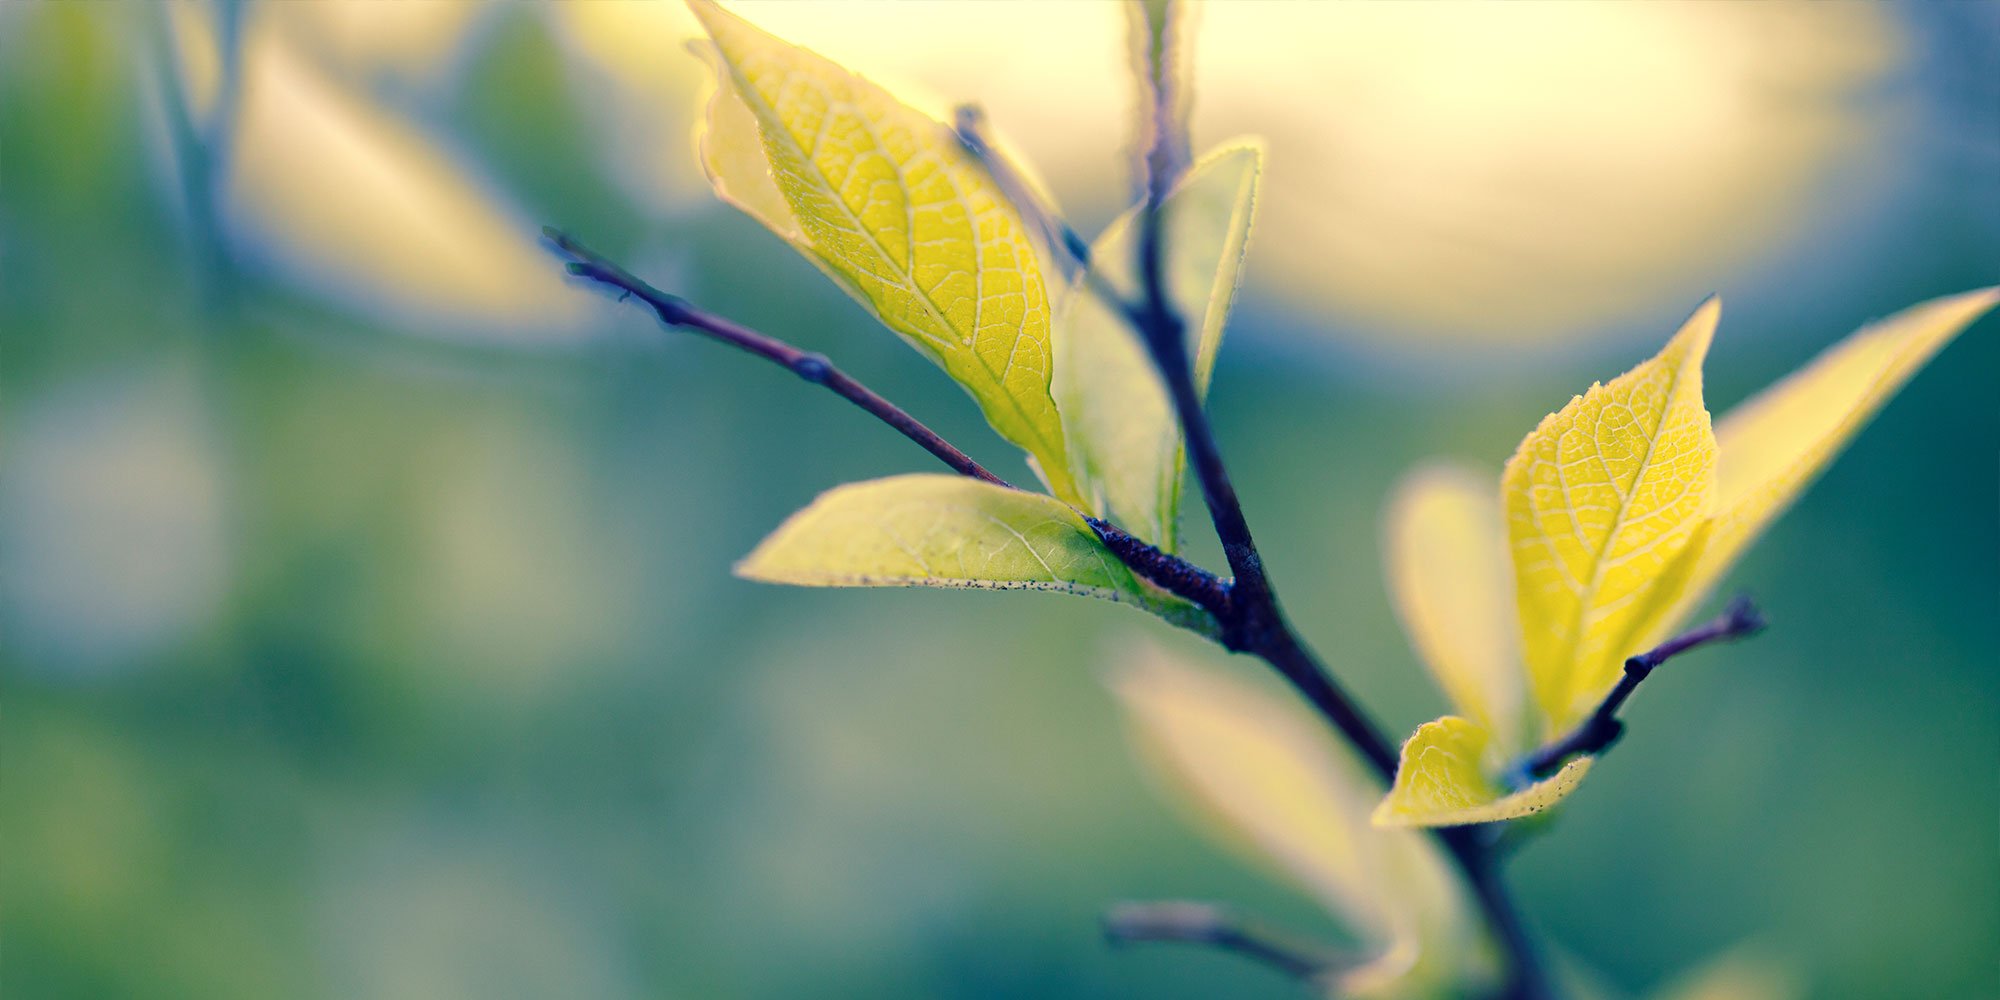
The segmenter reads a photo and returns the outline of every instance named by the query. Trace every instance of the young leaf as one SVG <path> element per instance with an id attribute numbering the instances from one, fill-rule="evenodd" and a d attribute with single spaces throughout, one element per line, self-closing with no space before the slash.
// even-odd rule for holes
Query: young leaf
<path id="1" fill-rule="evenodd" d="M 1148 354 L 1123 317 L 1082 286 L 1068 294 L 1055 341 L 1057 354 L 1053 391 L 1062 412 L 1074 478 L 1095 509 L 1144 540 L 1169 552 L 1177 551 L 1177 522 L 1185 460 L 1178 420 Z M 1252 222 L 1263 153 L 1255 141 L 1239 141 L 1219 148 L 1198 162 L 1164 202 L 1167 289 L 1173 303 L 1190 324 L 1191 357 L 1197 389 L 1205 393 L 1235 290 Z M 1115 288 L 1135 289 L 1136 208 L 1113 221 L 1091 248 L 1092 267 Z"/>
<path id="2" fill-rule="evenodd" d="M 1373 821 L 1380 826 L 1442 826 L 1481 823 L 1512 819 L 1543 810 L 1567 795 L 1588 771 L 1593 758 L 1583 756 L 1571 761 L 1554 775 L 1517 792 L 1508 792 L 1487 777 L 1488 748 L 1493 734 L 1477 724 L 1459 717 L 1447 716 L 1422 725 L 1404 745 L 1394 785 L 1373 813 Z"/>
<path id="3" fill-rule="evenodd" d="M 1658 582 L 1714 508 L 1716 445 L 1701 393 L 1701 368 L 1720 310 L 1713 298 L 1699 308 L 1661 353 L 1606 385 L 1597 385 L 1543 421 L 1524 441 L 1503 472 L 1502 489 L 1515 570 L 1518 612 L 1530 685 L 1549 727 L 1541 736 L 1557 736 L 1583 717 L 1615 680 L 1636 629 L 1648 619 L 1660 597 Z"/>
<path id="4" fill-rule="evenodd" d="M 1715 426 L 1719 454 L 1717 511 L 1709 538 L 1696 559 L 1676 612 L 1684 612 L 1700 601 L 1749 545 L 1778 517 L 1901 387 L 1962 331 L 2000 303 L 2000 286 L 1933 299 L 1861 329 L 1819 356 L 1812 363 L 1727 413 Z M 1649 643 L 1673 628 L 1681 613 L 1673 613 L 1641 642 Z"/>
<path id="5" fill-rule="evenodd" d="M 1659 356 L 1577 400 L 1536 428 L 1510 463 L 1503 480 L 1525 657 L 1541 739 L 1565 735 L 1607 693 L 1624 659 L 1660 643 L 1738 557 L 1910 377 L 1958 334 L 2000 302 L 2000 288 L 1989 288 L 1924 302 L 1854 334 L 1803 369 L 1733 411 L 1710 432 L 1700 397 L 1699 366 L 1716 319 L 1713 301 L 1703 306 Z M 1391 573 L 1407 625 L 1453 700 L 1476 717 L 1479 694 L 1467 677 L 1483 677 L 1497 656 L 1482 645 L 1476 596 L 1447 571 L 1455 549 L 1479 570 L 1469 486 L 1420 480 L 1400 497 L 1390 522 Z M 1583 774 L 1589 758 L 1578 759 L 1544 782 L 1510 795 L 1489 777 L 1520 751 L 1485 722 L 1448 717 L 1426 725 L 1406 743 L 1395 786 L 1377 813 L 1378 822 L 1443 825 L 1504 819 L 1566 796 Z M 1462 632 L 1440 632 L 1442 622 L 1465 626 Z"/>
<path id="6" fill-rule="evenodd" d="M 739 576 L 760 581 L 805 586 L 879 587 L 920 586 L 957 588 L 1055 590 L 1133 604 L 1181 626 L 1210 635 L 1217 633 L 1213 619 L 1201 609 L 1140 579 L 1103 546 L 1075 509 L 1051 498 L 959 476 L 912 474 L 841 486 L 827 492 L 787 520 L 735 568 Z"/>
<path id="7" fill-rule="evenodd" d="M 998 433 L 1027 451 L 1057 497 L 1076 502 L 1060 418 L 1051 394 L 1050 309 L 1034 243 L 1017 210 L 978 162 L 962 149 L 947 126 L 909 107 L 882 88 L 821 57 L 766 33 L 705 0 L 688 3 L 711 37 L 721 69 L 701 145 L 718 192 L 783 237 L 898 334 L 934 360 L 972 395 Z M 750 147 L 753 132 L 762 157 Z"/>
<path id="8" fill-rule="evenodd" d="M 1487 971 L 1485 949 L 1463 897 L 1435 845 L 1417 834 L 1374 828 L 1368 819 L 1381 787 L 1351 749 L 1331 738 L 1323 725 L 1290 700 L 1219 671 L 1196 668 L 1146 643 L 1112 676 L 1111 685 L 1126 711 L 1130 741 L 1177 798 L 1225 841 L 1317 898 L 1363 941 L 1372 961 L 1339 975 L 1340 995 L 1428 996 L 1448 985 L 1464 986 Z"/>
<path id="9" fill-rule="evenodd" d="M 1509 575 L 1501 515 L 1491 480 L 1454 465 L 1438 464 L 1421 468 L 1406 478 L 1392 499 L 1384 530 L 1387 574 L 1394 603 L 1417 651 L 1456 708 L 1492 732 L 1500 746 L 1521 751 L 1522 678 L 1517 628 L 1508 608 Z"/>

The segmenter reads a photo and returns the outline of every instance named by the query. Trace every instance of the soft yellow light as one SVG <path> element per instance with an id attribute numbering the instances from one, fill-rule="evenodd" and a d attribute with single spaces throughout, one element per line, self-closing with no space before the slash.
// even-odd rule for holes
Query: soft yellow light
<path id="1" fill-rule="evenodd" d="M 247 40 L 241 106 L 226 189 L 229 223 L 240 248 L 258 254 L 291 279 L 418 332 L 479 337 L 538 337 L 575 328 L 591 307 L 587 294 L 568 284 L 534 244 L 536 227 L 479 180 L 479 172 L 410 124 L 346 91 L 280 38 L 258 33 Z"/>
<path id="2" fill-rule="evenodd" d="M 1203 143 L 1254 132 L 1270 140 L 1269 187 L 1248 270 L 1252 284 L 1363 335 L 1499 341 L 1569 337 L 1688 302 L 1798 234 L 1836 166 L 1867 155 L 1892 119 L 1880 102 L 1864 107 L 1853 95 L 1883 77 L 1903 56 L 1892 15 L 1874 7 L 1788 4 L 1225 4 L 1195 10 L 1196 132 Z M 866 3 L 738 5 L 758 25 L 884 82 L 983 103 L 1079 217 L 1104 218 L 1124 199 L 1130 101 L 1122 13 L 1115 5 Z M 659 61 L 676 60 L 679 38 L 646 42 Z M 682 150 L 663 169 L 692 171 L 693 154 Z"/>

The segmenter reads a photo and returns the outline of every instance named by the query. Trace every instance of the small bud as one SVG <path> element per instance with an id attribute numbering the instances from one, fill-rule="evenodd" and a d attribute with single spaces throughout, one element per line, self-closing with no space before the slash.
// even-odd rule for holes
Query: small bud
<path id="1" fill-rule="evenodd" d="M 832 367 L 830 360 L 820 353 L 810 353 L 800 357 L 791 364 L 792 371 L 804 380 L 816 384 L 824 384 L 831 375 Z"/>

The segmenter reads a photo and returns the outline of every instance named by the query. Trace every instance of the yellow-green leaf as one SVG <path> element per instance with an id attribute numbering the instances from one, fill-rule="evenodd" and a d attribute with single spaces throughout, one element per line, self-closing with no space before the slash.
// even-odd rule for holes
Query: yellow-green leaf
<path id="1" fill-rule="evenodd" d="M 1492 478 L 1439 462 L 1409 474 L 1391 500 L 1385 526 L 1387 576 L 1394 603 L 1415 648 L 1455 707 L 1495 734 L 1498 744 L 1510 752 L 1523 750 L 1521 717 L 1524 695 L 1517 628 L 1509 607 L 1510 578 L 1501 514 Z"/>
<path id="2" fill-rule="evenodd" d="M 1368 815 L 1380 795 L 1380 784 L 1349 748 L 1333 739 L 1323 724 L 1291 699 L 1222 671 L 1199 668 L 1144 642 L 1111 678 L 1126 713 L 1128 733 L 1135 747 L 1177 800 L 1221 840 L 1315 896 L 1361 939 L 1373 961 L 1348 971 L 1336 985 L 1350 995 L 1430 996 L 1455 983 L 1463 988 L 1490 968 L 1483 941 L 1447 864 L 1428 839 L 1412 832 L 1378 829 Z"/>
<path id="3" fill-rule="evenodd" d="M 1960 333 L 2000 302 L 2000 288 L 1988 288 L 1927 301 L 1863 328 L 1823 353 L 1809 365 L 1732 410 L 1715 424 L 1719 454 L 1717 511 L 1707 544 L 1699 552 L 1678 608 L 1683 611 L 1702 599 L 1749 545 L 1775 520 L 1906 382 Z M 1673 628 L 1675 613 L 1655 631 Z"/>
<path id="4" fill-rule="evenodd" d="M 1069 293 L 1056 338 L 1055 396 L 1062 411 L 1075 481 L 1093 507 L 1141 538 L 1169 552 L 1177 550 L 1177 523 L 1185 460 L 1180 426 L 1147 351 L 1122 317 L 1081 286 Z M 1170 298 L 1189 323 L 1192 361 L 1197 388 L 1205 393 L 1235 291 L 1252 221 L 1262 161 L 1262 146 L 1250 140 L 1226 144 L 1199 161 L 1165 201 L 1165 274 Z M 1115 289 L 1135 289 L 1136 209 L 1115 220 L 1092 246 L 1092 265 Z"/>
<path id="5" fill-rule="evenodd" d="M 1663 600 L 1658 583 L 1714 509 L 1716 444 L 1702 397 L 1701 367 L 1719 314 L 1718 301 L 1705 302 L 1659 355 L 1605 385 L 1597 385 L 1539 424 L 1507 464 L 1501 485 L 1515 572 L 1518 612 L 1529 681 L 1546 728 L 1538 737 L 1558 736 L 1586 714 L 1615 681 L 1636 629 L 1652 619 Z"/>
<path id="6" fill-rule="evenodd" d="M 1027 451 L 1056 496 L 1075 501 L 1060 417 L 1049 390 L 1052 367 L 1049 304 L 1034 240 L 1016 209 L 980 164 L 963 149 L 947 126 L 904 104 L 888 91 L 824 58 L 766 33 L 705 0 L 690 0 L 690 6 L 712 39 L 722 68 L 716 86 L 733 93 L 736 104 L 718 93 L 702 141 L 704 162 L 722 196 L 740 205 L 812 260 L 889 327 L 934 360 L 972 395 L 998 433 Z M 749 150 L 747 124 L 754 124 L 763 163 Z"/>
<path id="7" fill-rule="evenodd" d="M 1474 722 L 1451 715 L 1423 724 L 1404 744 L 1394 785 L 1372 815 L 1378 826 L 1445 826 L 1492 822 L 1513 819 L 1544 810 L 1569 794 L 1588 771 L 1593 758 L 1582 756 L 1564 765 L 1555 775 L 1512 793 L 1486 777 L 1492 733 Z"/>
<path id="8" fill-rule="evenodd" d="M 1076 510 L 1054 499 L 959 476 L 912 474 L 841 486 L 827 492 L 785 522 L 735 567 L 739 576 L 760 581 L 805 586 L 854 587 L 928 586 L 954 588 L 1055 590 L 1133 604 L 1184 627 L 1215 635 L 1213 618 L 1195 606 L 1140 579 L 1103 546 Z"/>

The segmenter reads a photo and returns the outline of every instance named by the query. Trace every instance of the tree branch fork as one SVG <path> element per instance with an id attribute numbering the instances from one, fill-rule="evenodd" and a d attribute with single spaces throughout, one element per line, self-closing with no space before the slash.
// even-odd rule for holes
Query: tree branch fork
<path id="1" fill-rule="evenodd" d="M 1139 3 L 1147 45 L 1142 69 L 1138 289 L 1130 295 L 1113 288 L 1091 264 L 1089 247 L 993 150 L 983 116 L 974 106 L 959 109 L 955 129 L 960 143 L 984 164 L 1065 260 L 1058 262 L 1125 320 L 1150 355 L 1178 419 L 1192 469 L 1233 576 L 1225 578 L 1143 541 L 1104 519 L 1084 514 L 1092 531 L 1122 563 L 1146 580 L 1199 606 L 1216 618 L 1224 647 L 1263 659 L 1315 707 L 1369 765 L 1386 787 L 1394 783 L 1398 749 L 1325 667 L 1287 620 L 1272 587 L 1194 380 L 1185 320 L 1167 293 L 1164 264 L 1166 199 L 1189 160 L 1172 0 Z M 543 233 L 570 273 L 641 301 L 668 327 L 688 330 L 764 358 L 849 401 L 922 447 L 959 474 L 1011 489 L 1007 483 L 908 413 L 842 371 L 822 354 L 808 352 L 655 288 L 555 228 Z M 1242 953 L 1294 975 L 1310 977 L 1338 966 L 1339 961 L 1213 906 L 1172 903 L 1126 905 L 1106 916 L 1106 933 L 1113 941 L 1165 940 L 1200 943 Z M 1549 1000 L 1558 994 L 1543 970 L 1538 950 L 1503 881 L 1492 842 L 1475 827 L 1447 827 L 1429 831 L 1456 865 L 1506 962 L 1501 1000 Z M 1739 599 L 1721 616 L 1628 661 L 1618 685 L 1576 731 L 1523 759 L 1522 776 L 1544 776 L 1578 754 L 1601 753 L 1615 743 L 1623 728 L 1615 715 L 1639 684 L 1665 660 L 1698 646 L 1754 634 L 1763 622 L 1747 601 Z"/>

